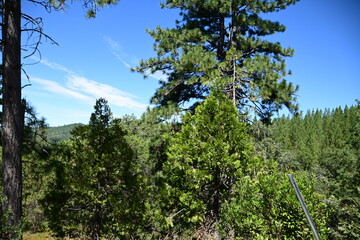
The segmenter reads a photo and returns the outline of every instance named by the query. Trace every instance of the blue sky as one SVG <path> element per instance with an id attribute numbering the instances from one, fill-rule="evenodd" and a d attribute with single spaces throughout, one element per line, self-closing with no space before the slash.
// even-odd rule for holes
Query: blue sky
<path id="1" fill-rule="evenodd" d="M 176 10 L 161 9 L 159 0 L 121 0 L 118 5 L 102 9 L 95 19 L 86 19 L 84 10 L 80 1 L 68 5 L 64 11 L 55 11 L 48 13 L 42 8 L 27 1 L 23 2 L 23 12 L 34 17 L 42 17 L 45 32 L 58 42 L 59 46 L 53 45 L 45 39 L 40 47 L 41 55 L 41 60 L 38 64 L 27 65 L 38 61 L 40 56 L 36 55 L 24 60 L 24 67 L 31 80 L 23 79 L 23 84 L 32 84 L 23 90 L 23 96 L 34 105 L 39 115 L 45 117 L 52 127 L 77 122 L 87 123 L 97 98 L 104 97 L 108 100 L 115 117 L 133 113 L 137 116 L 141 115 L 149 104 L 149 100 L 158 86 L 158 80 L 165 77 L 157 73 L 144 80 L 141 74 L 130 72 L 130 67 L 136 66 L 140 60 L 155 56 L 152 47 L 154 42 L 144 29 L 155 29 L 156 26 L 171 27 L 175 25 L 175 20 L 179 18 Z M 278 41 L 285 47 L 295 48 L 295 56 L 287 59 L 287 67 L 294 73 L 286 79 L 300 86 L 298 101 L 302 110 L 331 108 L 354 104 L 356 99 L 360 99 L 360 0 L 303 0 L 283 11 L 269 15 L 271 19 L 279 21 L 287 27 L 286 32 L 271 36 L 271 40 Z M 22 35 L 25 44 L 26 35 Z"/>

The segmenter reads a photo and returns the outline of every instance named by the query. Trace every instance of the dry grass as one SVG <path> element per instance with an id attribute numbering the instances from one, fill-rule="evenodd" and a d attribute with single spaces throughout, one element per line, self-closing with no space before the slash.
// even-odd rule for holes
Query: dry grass
<path id="1" fill-rule="evenodd" d="M 23 240 L 55 240 L 55 238 L 53 238 L 49 232 L 46 232 L 36 233 L 27 232 L 23 234 Z M 87 238 L 73 238 L 65 237 L 64 240 L 80 240 L 89 239 Z"/>
<path id="2" fill-rule="evenodd" d="M 23 234 L 23 240 L 54 240 L 54 238 L 52 238 L 50 234 L 46 232 L 42 233 L 30 233 L 28 232 Z"/>

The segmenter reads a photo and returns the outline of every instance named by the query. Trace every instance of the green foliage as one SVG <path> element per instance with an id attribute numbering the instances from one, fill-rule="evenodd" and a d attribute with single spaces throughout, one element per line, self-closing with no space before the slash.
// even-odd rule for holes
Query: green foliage
<path id="1" fill-rule="evenodd" d="M 1 80 L 0 103 L 4 108 L 4 114 L 0 112 L 0 119 L 6 131 L 1 132 L 1 141 L 4 148 L 3 163 L 4 193 L 9 199 L 0 199 L 2 207 L 1 213 L 9 211 L 12 213 L 4 219 L 11 219 L 5 224 L 12 225 L 19 222 L 20 227 L 16 226 L 8 226 L 4 228 L 3 215 L 0 216 L 0 231 L 2 235 L 6 231 L 11 231 L 16 233 L 6 236 L 14 239 L 21 238 L 22 223 L 20 223 L 21 219 L 22 183 L 22 154 L 37 154 L 42 160 L 47 153 L 38 142 L 43 142 L 45 123 L 44 119 L 37 119 L 35 113 L 25 100 L 21 99 L 21 58 L 20 54 L 21 50 L 20 42 L 21 32 L 21 10 L 20 1 L 15 1 L 11 4 L 2 4 L 0 11 L 3 19 L 3 33 L 4 41 L 8 43 L 4 45 L 1 39 L 2 55 L 9 60 L 9 65 L 1 66 L 0 76 Z M 41 18 L 27 16 L 25 26 L 30 23 L 37 25 L 34 29 L 30 29 L 32 32 L 29 37 L 36 35 L 38 38 L 32 52 L 27 57 L 31 56 L 38 51 L 38 46 L 42 35 L 54 43 L 52 39 L 42 31 L 42 22 Z M 84 1 L 84 5 L 88 10 L 88 17 L 94 17 L 98 8 L 117 3 L 117 0 L 96 0 L 94 1 Z M 62 8 L 66 1 L 60 0 L 52 0 L 48 1 L 32 1 L 42 6 L 48 11 L 54 8 Z M 33 171 L 33 169 L 25 167 L 24 176 L 29 177 L 27 170 Z M 12 65 L 17 67 L 6 67 Z M 31 157 L 25 159 L 27 162 Z M 10 41 L 5 39 L 13 39 Z"/>
<path id="2" fill-rule="evenodd" d="M 86 1 L 84 2 L 84 6 L 87 8 L 86 17 L 91 18 L 95 18 L 98 11 L 102 8 L 106 7 L 110 5 L 116 5 L 118 2 L 118 0 L 93 0 L 91 1 Z"/>
<path id="3" fill-rule="evenodd" d="M 276 119 L 271 129 L 274 141 L 281 145 L 286 151 L 291 153 L 292 158 L 286 164 L 288 168 L 295 170 L 303 170 L 316 174 L 316 191 L 326 196 L 328 208 L 331 209 L 332 214 L 329 218 L 328 225 L 332 232 L 330 238 L 335 239 L 357 239 L 360 235 L 360 217 L 360 195 L 359 186 L 360 178 L 359 139 L 360 104 L 354 106 L 322 111 L 318 110 L 309 112 L 302 118 L 301 117 Z"/>
<path id="4" fill-rule="evenodd" d="M 141 211 L 142 205 L 140 199 L 142 191 L 141 181 L 142 176 L 138 174 L 139 169 L 134 158 L 133 152 L 124 138 L 125 134 L 117 120 L 112 120 L 112 115 L 105 99 L 100 99 L 96 102 L 95 111 L 91 116 L 89 125 L 76 127 L 72 132 L 72 136 L 66 145 L 68 149 L 60 158 L 54 161 L 56 178 L 54 183 L 57 187 L 48 193 L 44 200 L 44 206 L 51 222 L 50 227 L 60 235 L 68 234 L 74 236 L 86 235 L 96 240 L 102 237 L 110 237 L 132 235 L 136 230 L 136 223 L 141 217 Z"/>
<path id="5" fill-rule="evenodd" d="M 69 145 L 63 141 L 62 143 L 55 145 L 51 155 L 44 167 L 44 172 L 49 178 L 46 184 L 47 186 L 45 187 L 44 194 L 40 200 L 41 205 L 48 223 L 49 228 L 58 236 L 63 237 L 69 228 L 68 224 L 65 224 L 67 216 L 70 215 L 71 211 L 67 212 L 66 203 L 70 197 L 70 193 L 67 186 L 68 186 L 70 181 L 68 177 L 67 159 L 70 155 Z"/>
<path id="6" fill-rule="evenodd" d="M 161 86 L 156 92 L 151 101 L 159 107 L 175 106 L 179 108 L 186 104 L 193 110 L 197 104 L 208 96 L 210 88 L 219 81 L 224 86 L 223 91 L 234 103 L 245 117 L 246 113 L 253 110 L 265 121 L 269 121 L 273 113 L 285 106 L 292 112 L 297 112 L 297 107 L 295 93 L 298 88 L 282 79 L 290 73 L 286 69 L 284 57 L 292 56 L 293 50 L 289 48 L 284 48 L 278 43 L 272 43 L 264 39 L 265 36 L 285 31 L 285 27 L 279 23 L 264 19 L 263 15 L 284 9 L 288 6 L 297 2 L 297 0 L 269 1 L 232 1 L 224 0 L 208 1 L 186 0 L 167 0 L 162 7 L 179 9 L 182 19 L 178 21 L 176 28 L 166 29 L 159 27 L 153 31 L 148 31 L 155 41 L 154 49 L 157 53 L 157 57 L 142 61 L 136 70 L 145 74 L 161 71 L 168 76 L 167 81 L 160 81 Z"/>
<path id="7" fill-rule="evenodd" d="M 285 172 L 291 169 L 293 170 L 298 168 L 299 163 L 296 160 L 296 154 L 291 151 L 284 146 L 281 141 L 275 141 L 274 136 L 274 130 L 272 127 L 265 124 L 259 121 L 254 121 L 249 127 L 249 134 L 253 137 L 254 141 L 254 146 L 256 155 L 261 157 L 267 160 L 276 160 L 280 169 Z M 283 125 L 284 128 L 288 126 Z"/>
<path id="8" fill-rule="evenodd" d="M 182 117 L 180 133 L 180 123 L 160 122 L 149 113 L 138 119 L 130 115 L 119 119 L 113 119 L 105 100 L 98 100 L 89 124 L 75 128 L 70 139 L 55 145 L 49 145 L 39 138 L 32 151 L 27 151 L 24 161 L 24 228 L 37 231 L 49 228 L 60 237 L 66 236 L 90 238 L 120 238 L 159 239 L 164 235 L 176 237 L 201 239 L 218 238 L 251 239 L 312 239 L 312 233 L 286 174 L 290 170 L 295 177 L 322 239 L 357 239 L 359 235 L 359 131 L 359 105 L 340 109 L 310 112 L 303 117 L 274 119 L 274 124 L 269 126 L 259 122 L 247 126 L 239 120 L 237 110 L 222 92 L 215 92 L 197 107 L 194 113 L 189 112 Z M 29 135 L 31 140 L 43 131 L 39 127 L 36 135 Z M 253 139 L 248 136 L 247 132 L 251 133 Z M 45 222 L 43 214 L 48 218 Z"/>
<path id="9" fill-rule="evenodd" d="M 126 132 L 125 138 L 133 151 L 136 161 L 140 167 L 141 173 L 148 183 L 147 186 L 153 190 L 157 189 L 157 182 L 156 173 L 161 170 L 162 164 L 167 159 L 166 150 L 168 142 L 165 136 L 168 136 L 174 133 L 178 128 L 177 124 L 168 122 L 159 122 L 161 123 L 154 122 L 149 113 L 143 115 L 141 119 L 137 119 L 133 116 L 125 116 L 119 120 L 119 123 Z"/>
<path id="10" fill-rule="evenodd" d="M 86 0 L 83 2 L 83 6 L 86 11 L 86 17 L 89 18 L 95 18 L 97 13 L 99 10 L 108 6 L 115 5 L 118 3 L 118 0 Z M 63 9 L 65 8 L 68 2 L 69 1 L 63 0 L 50 0 L 46 2 L 37 2 L 46 8 L 47 10 L 56 9 L 56 10 Z"/>
<path id="11" fill-rule="evenodd" d="M 181 131 L 169 139 L 168 160 L 164 163 L 161 175 L 163 182 L 158 198 L 160 210 L 157 214 L 161 215 L 156 227 L 185 238 L 193 237 L 200 239 L 233 237 L 237 239 L 297 239 L 300 235 L 302 239 L 312 239 L 312 234 L 300 205 L 285 174 L 279 171 L 279 167 L 275 161 L 254 156 L 251 138 L 246 134 L 247 130 L 246 125 L 239 120 L 237 111 L 232 102 L 226 98 L 223 93 L 215 92 L 197 107 L 194 114 L 187 113 L 183 117 Z M 313 183 L 310 176 L 298 174 L 302 189 L 321 234 L 325 236 L 327 232 L 326 226 L 327 212 L 322 196 L 314 192 Z"/>
<path id="12" fill-rule="evenodd" d="M 51 146 L 46 141 L 45 128 L 46 130 L 47 125 L 44 118 L 39 118 L 33 106 L 23 98 L 22 105 L 25 109 L 22 148 L 22 204 L 23 212 L 22 223 L 18 227 L 12 226 L 10 229 L 17 232 L 20 237 L 22 230 L 39 231 L 44 230 L 46 225 L 42 211 L 39 204 L 39 201 L 44 194 L 46 183 L 48 177 L 44 173 L 44 165 L 50 154 L 51 150 Z"/>
<path id="13" fill-rule="evenodd" d="M 120 119 L 119 123 L 123 129 L 127 132 L 125 138 L 133 150 L 136 161 L 139 163 L 140 171 L 144 185 L 144 190 L 142 193 L 142 201 L 144 205 L 142 209 L 143 218 L 139 226 L 141 228 L 142 232 L 138 234 L 138 239 L 150 239 L 160 237 L 164 234 L 167 234 L 159 223 L 163 221 L 164 219 L 161 211 L 160 202 L 156 200 L 161 194 L 161 189 L 164 183 L 162 173 L 163 163 L 167 161 L 167 157 L 166 152 L 169 145 L 169 137 L 179 130 L 179 123 L 168 121 L 164 122 L 159 120 L 155 113 L 155 116 L 152 111 L 149 111 L 139 119 L 137 119 L 133 116 L 125 116 Z"/>
<path id="14" fill-rule="evenodd" d="M 184 234 L 185 230 L 190 231 L 204 224 L 208 224 L 211 232 L 217 232 L 216 226 L 220 218 L 222 206 L 232 195 L 232 189 L 241 172 L 247 168 L 247 160 L 251 151 L 248 143 L 248 139 L 245 135 L 245 125 L 238 120 L 236 110 L 230 101 L 228 101 L 222 93 L 216 93 L 197 108 L 194 115 L 188 113 L 181 118 L 183 124 L 180 132 L 171 137 L 169 141 L 168 159 L 163 165 L 162 177 L 164 184 L 161 190 L 160 203 L 163 210 L 163 223 L 167 229 Z"/>
<path id="15" fill-rule="evenodd" d="M 51 176 L 47 175 L 47 172 L 45 168 L 47 166 L 46 161 L 48 158 L 44 159 L 39 157 L 35 152 L 23 156 L 23 199 L 22 203 L 23 207 L 23 218 L 24 230 L 27 231 L 36 232 L 43 231 L 47 229 L 47 223 L 42 209 L 40 203 L 40 201 L 44 196 L 46 194 L 48 182 L 51 180 Z"/>
<path id="16" fill-rule="evenodd" d="M 0 211 L 0 239 L 8 239 L 9 234 L 10 235 L 15 237 L 14 240 L 16 240 L 21 239 L 22 229 L 23 229 L 21 225 L 10 226 L 7 224 L 9 216 L 9 212 L 2 213 L 4 212 Z M 4 197 L 1 193 L 0 197 L 0 209 L 2 209 L 2 204 L 5 199 L 5 195 Z M 1 186 L 0 185 L 0 190 L 1 192 L 3 191 Z"/>
<path id="17" fill-rule="evenodd" d="M 239 180 L 234 197 L 224 217 L 229 225 L 226 227 L 233 232 L 234 236 L 240 239 L 313 239 L 313 234 L 307 221 L 305 215 L 285 173 L 277 171 L 277 164 L 273 161 L 268 161 L 264 164 L 259 161 L 260 165 L 254 166 L 254 171 L 252 175 L 245 176 Z M 323 196 L 315 192 L 313 177 L 306 173 L 296 172 L 299 187 L 318 230 L 323 239 L 326 239 L 328 232 L 326 224 L 329 216 Z"/>

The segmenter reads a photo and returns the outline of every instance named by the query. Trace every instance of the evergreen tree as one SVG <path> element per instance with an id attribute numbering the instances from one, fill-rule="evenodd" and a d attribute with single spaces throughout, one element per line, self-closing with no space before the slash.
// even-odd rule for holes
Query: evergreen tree
<path id="1" fill-rule="evenodd" d="M 64 157 L 62 163 L 58 169 L 63 171 L 64 176 L 60 176 L 63 180 L 62 192 L 55 188 L 46 196 L 45 205 L 51 219 L 56 220 L 51 224 L 59 234 L 84 234 L 94 239 L 99 239 L 106 236 L 112 238 L 116 236 L 129 236 L 136 231 L 136 224 L 141 216 L 142 205 L 140 198 L 142 190 L 141 181 L 142 176 L 138 174 L 139 170 L 132 151 L 124 137 L 126 133 L 122 129 L 112 118 L 112 114 L 106 100 L 100 99 L 96 101 L 95 110 L 91 115 L 89 125 L 76 127 L 72 132 L 72 136 L 68 143 L 69 151 Z M 57 204 L 54 199 L 59 193 L 63 202 Z"/>
<path id="2" fill-rule="evenodd" d="M 213 95 L 197 108 L 194 115 L 187 113 L 182 119 L 183 125 L 181 131 L 169 140 L 168 161 L 163 164 L 163 179 L 165 183 L 160 196 L 163 209 L 167 215 L 165 220 L 169 226 L 174 226 L 173 231 L 188 234 L 193 228 L 203 225 L 207 226 L 206 232 L 215 234 L 217 240 L 219 236 L 218 226 L 225 202 L 231 199 L 235 182 L 247 167 L 250 152 L 249 140 L 245 135 L 245 125 L 238 120 L 236 110 L 230 101 L 229 102 L 221 92 Z"/>
<path id="3" fill-rule="evenodd" d="M 274 112 L 285 106 L 292 112 L 296 112 L 297 108 L 295 93 L 298 89 L 283 79 L 288 73 L 285 66 L 284 57 L 292 56 L 293 50 L 289 48 L 283 48 L 280 44 L 267 41 L 263 37 L 279 32 L 285 31 L 285 27 L 279 23 L 264 19 L 264 14 L 279 11 L 298 1 L 296 0 L 270 1 L 266 0 L 255 1 L 251 0 L 216 0 L 212 1 L 184 0 L 167 0 L 163 5 L 164 7 L 179 9 L 182 18 L 173 29 L 164 29 L 159 27 L 154 31 L 148 31 L 155 41 L 154 48 L 157 52 L 157 57 L 142 61 L 136 70 L 146 74 L 161 71 L 168 75 L 168 79 L 160 82 L 161 86 L 156 92 L 151 101 L 159 107 L 166 107 L 170 109 L 178 108 L 190 105 L 190 109 L 194 109 L 198 103 L 208 96 L 210 87 L 216 82 L 222 82 L 224 86 L 223 91 L 243 115 L 253 110 L 260 116 L 263 121 L 268 121 Z"/>
<path id="4" fill-rule="evenodd" d="M 228 238 L 243 239 L 295 239 L 300 236 L 304 239 L 312 239 L 312 231 L 304 231 L 308 224 L 297 199 L 285 174 L 279 171 L 279 167 L 274 160 L 254 156 L 251 138 L 246 134 L 247 130 L 246 125 L 238 120 L 238 111 L 222 92 L 211 93 L 213 94 L 197 107 L 194 114 L 188 113 L 182 118 L 182 130 L 169 139 L 168 159 L 163 166 L 162 176 L 164 183 L 159 195 L 159 204 L 163 218 L 158 227 L 167 229 L 171 234 L 178 234 L 183 238 L 210 239 L 224 239 Z M 325 205 L 322 201 L 323 196 L 315 193 L 311 178 L 307 175 L 300 178 L 304 194 L 311 205 L 310 207 L 322 236 L 327 235 Z"/>
<path id="5" fill-rule="evenodd" d="M 154 225 L 155 222 L 161 221 L 162 217 L 160 211 L 160 205 L 157 200 L 164 179 L 161 177 L 162 165 L 167 159 L 166 151 L 168 146 L 168 136 L 173 135 L 175 131 L 179 128 L 178 124 L 170 122 L 156 122 L 148 112 L 139 119 L 137 119 L 133 116 L 125 116 L 118 122 L 127 133 L 125 138 L 135 153 L 135 160 L 139 165 L 139 173 L 142 177 L 142 182 L 144 185 L 144 191 L 141 192 L 142 197 L 143 208 L 141 209 L 143 217 L 142 222 L 139 222 L 139 226 L 143 231 L 138 234 L 139 239 L 148 239 L 149 232 L 153 235 L 158 235 L 161 230 L 158 225 Z"/>

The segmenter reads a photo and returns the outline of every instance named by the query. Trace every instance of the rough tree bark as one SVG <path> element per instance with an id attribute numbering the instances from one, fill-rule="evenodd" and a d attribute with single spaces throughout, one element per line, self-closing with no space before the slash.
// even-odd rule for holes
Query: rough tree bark
<path id="1" fill-rule="evenodd" d="M 21 0 L 3 0 L 3 13 L 2 38 L 3 50 L 2 54 L 3 66 L 2 86 L 3 90 L 2 129 L 2 162 L 3 194 L 7 197 L 3 204 L 3 211 L 9 211 L 10 215 L 7 225 L 14 226 L 20 222 L 22 211 L 22 164 L 21 153 L 23 121 L 23 108 L 21 102 Z M 14 235 L 8 237 L 13 239 Z"/>

